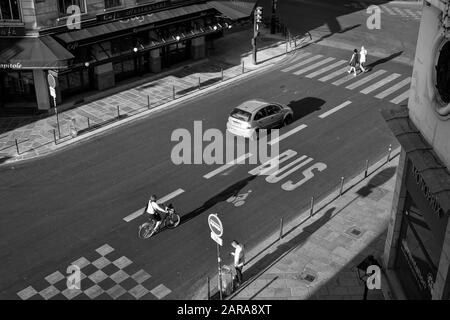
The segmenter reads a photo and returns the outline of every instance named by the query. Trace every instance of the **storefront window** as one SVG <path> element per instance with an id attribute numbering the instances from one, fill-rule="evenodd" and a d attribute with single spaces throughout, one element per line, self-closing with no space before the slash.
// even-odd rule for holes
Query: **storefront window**
<path id="1" fill-rule="evenodd" d="M 121 5 L 121 1 L 119 0 L 105 0 L 105 7 L 106 9 L 111 8 L 113 8 Z"/>
<path id="2" fill-rule="evenodd" d="M 71 12 L 67 13 L 67 10 L 69 6 L 74 5 L 78 6 L 80 8 L 80 12 L 83 13 L 87 12 L 86 11 L 86 5 L 85 0 L 58 0 L 58 4 L 60 16 L 65 16 L 71 14 Z"/>
<path id="3" fill-rule="evenodd" d="M 18 0 L 0 0 L 0 21 L 3 20 L 20 20 L 20 16 L 19 12 L 20 12 L 19 8 L 19 4 Z"/>
<path id="4" fill-rule="evenodd" d="M 0 73 L 0 86 L 1 106 L 7 106 L 10 104 L 20 104 L 24 102 L 35 102 L 36 98 L 33 75 L 32 71 L 13 71 L 9 72 Z"/>
<path id="5" fill-rule="evenodd" d="M 116 81 L 120 81 L 135 75 L 137 70 L 136 69 L 136 60 L 134 59 L 129 59 L 121 61 L 113 63 L 113 67 L 116 80 Z"/>
<path id="6" fill-rule="evenodd" d="M 439 262 L 440 252 L 437 242 L 432 232 L 426 222 L 422 213 L 412 200 L 408 193 L 407 200 L 407 207 L 404 214 L 404 218 L 399 245 L 399 252 L 397 256 L 396 264 L 398 271 L 398 276 L 401 281 L 408 299 L 431 299 L 431 296 Z"/>
<path id="7" fill-rule="evenodd" d="M 436 68 L 436 87 L 443 102 L 446 103 L 450 103 L 450 40 L 441 49 L 438 61 Z"/>
<path id="8" fill-rule="evenodd" d="M 74 71 L 64 74 L 60 74 L 58 77 L 58 82 L 61 92 L 61 96 L 66 97 L 83 92 L 90 87 L 89 76 L 88 68 L 83 70 L 78 70 Z"/>

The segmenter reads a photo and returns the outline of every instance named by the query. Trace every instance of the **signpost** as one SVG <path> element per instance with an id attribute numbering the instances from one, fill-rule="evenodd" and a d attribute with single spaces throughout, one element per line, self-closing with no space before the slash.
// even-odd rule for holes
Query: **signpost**
<path id="1" fill-rule="evenodd" d="M 210 214 L 208 217 L 208 224 L 211 231 L 211 237 L 216 243 L 217 248 L 218 266 L 219 289 L 220 300 L 222 300 L 222 281 L 221 270 L 220 261 L 221 263 L 220 254 L 220 246 L 222 246 L 222 239 L 220 238 L 223 234 L 223 228 L 221 220 L 219 219 L 217 214 Z"/>
<path id="2" fill-rule="evenodd" d="M 50 93 L 50 94 L 53 98 L 55 110 L 55 113 L 57 122 L 59 138 L 61 138 L 61 134 L 60 130 L 59 119 L 56 101 L 56 89 L 55 91 L 56 85 L 56 81 L 53 75 L 49 73 L 48 73 L 47 77 Z"/>

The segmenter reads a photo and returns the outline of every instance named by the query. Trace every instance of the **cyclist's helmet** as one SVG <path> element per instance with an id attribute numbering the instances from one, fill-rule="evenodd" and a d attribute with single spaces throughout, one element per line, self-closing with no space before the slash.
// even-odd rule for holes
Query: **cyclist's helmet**
<path id="1" fill-rule="evenodd" d="M 156 201 L 156 195 L 151 195 L 150 200 L 151 201 Z"/>

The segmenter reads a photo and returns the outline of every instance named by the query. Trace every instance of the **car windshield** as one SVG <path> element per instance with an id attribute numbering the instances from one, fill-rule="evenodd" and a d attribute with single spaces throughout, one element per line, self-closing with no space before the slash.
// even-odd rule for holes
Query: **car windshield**
<path id="1" fill-rule="evenodd" d="M 235 108 L 231 113 L 231 117 L 241 120 L 245 121 L 249 121 L 251 117 L 251 113 L 248 112 L 240 109 L 239 108 Z"/>

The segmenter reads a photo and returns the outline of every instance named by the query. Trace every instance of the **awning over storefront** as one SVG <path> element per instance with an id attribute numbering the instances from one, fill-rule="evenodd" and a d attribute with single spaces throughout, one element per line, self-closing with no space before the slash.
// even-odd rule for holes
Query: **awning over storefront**
<path id="1" fill-rule="evenodd" d="M 391 130 L 408 156 L 411 160 L 426 183 L 427 191 L 436 198 L 444 214 L 450 214 L 450 174 L 445 165 L 441 162 L 432 148 L 426 141 L 410 119 L 406 108 L 397 107 L 392 109 L 382 111 L 382 115 Z"/>
<path id="2" fill-rule="evenodd" d="M 252 0 L 247 1 L 243 0 L 239 1 L 229 0 L 225 0 L 221 1 L 211 1 L 207 3 L 212 7 L 223 14 L 226 17 L 232 20 L 236 20 L 249 17 L 252 13 L 256 5 L 256 1 L 250 1 Z"/>
<path id="3" fill-rule="evenodd" d="M 56 35 L 55 37 L 67 44 L 106 35 L 107 34 L 116 33 L 124 30 L 136 28 L 151 24 L 184 16 L 204 11 L 212 9 L 206 4 L 195 4 L 197 5 L 192 5 L 143 15 L 138 17 L 128 18 L 92 27 L 70 32 L 68 32 Z"/>
<path id="4" fill-rule="evenodd" d="M 75 57 L 50 36 L 44 36 L 46 37 L 34 38 L 18 38 L 8 39 L 0 38 L 0 69 L 53 69 L 66 68 L 69 60 Z"/>

